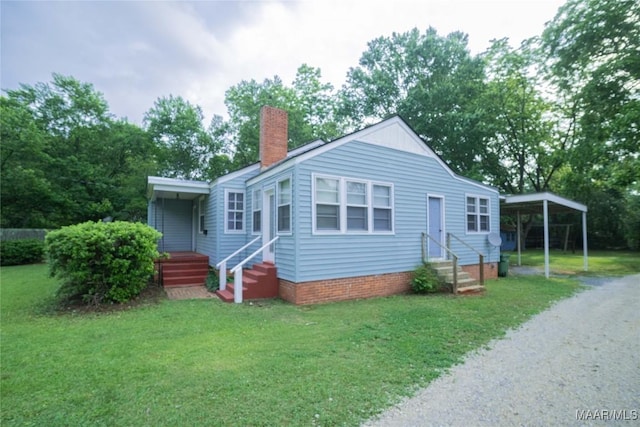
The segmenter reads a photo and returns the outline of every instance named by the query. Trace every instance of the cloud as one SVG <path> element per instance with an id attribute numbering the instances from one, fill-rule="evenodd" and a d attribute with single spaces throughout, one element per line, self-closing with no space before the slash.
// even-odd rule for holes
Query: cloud
<path id="1" fill-rule="evenodd" d="M 404 32 L 416 27 L 422 31 L 432 25 L 442 35 L 458 30 L 469 33 L 470 48 L 475 53 L 485 50 L 492 38 L 510 37 L 516 43 L 541 32 L 545 21 L 553 17 L 562 0 L 304 0 L 296 1 L 102 2 L 23 2 L 1 1 L 1 85 L 3 89 L 17 88 L 18 83 L 34 84 L 40 81 L 50 81 L 53 72 L 71 75 L 94 86 L 105 95 L 113 113 L 138 123 L 157 98 L 171 94 L 181 96 L 202 107 L 208 120 L 214 114 L 225 115 L 224 92 L 243 80 L 255 79 L 259 81 L 279 75 L 287 85 L 291 83 L 299 66 L 304 63 L 321 69 L 323 77 L 337 88 L 343 84 L 349 67 L 356 66 L 369 41 L 396 32 Z"/>

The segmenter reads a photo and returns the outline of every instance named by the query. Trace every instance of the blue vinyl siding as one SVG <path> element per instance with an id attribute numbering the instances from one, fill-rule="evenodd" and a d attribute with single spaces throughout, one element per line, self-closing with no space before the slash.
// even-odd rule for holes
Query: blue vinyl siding
<path id="1" fill-rule="evenodd" d="M 298 203 L 297 184 L 297 180 L 293 166 L 277 174 L 269 177 L 247 188 L 247 192 L 250 202 L 252 202 L 253 190 L 258 189 L 273 189 L 277 200 L 277 183 L 284 179 L 291 178 L 291 232 L 283 233 L 276 233 L 279 237 L 275 247 L 275 264 L 278 269 L 278 278 L 292 281 L 295 280 L 296 256 L 296 241 L 298 222 L 298 211 L 300 207 Z M 258 249 L 263 244 L 259 241 L 252 250 Z M 251 212 L 251 203 L 248 203 L 247 212 Z M 262 256 L 258 255 L 255 261 L 260 261 Z M 249 234 L 251 239 L 257 236 Z M 251 226 L 250 219 L 247 226 Z M 262 224 L 263 228 L 268 225 Z M 273 219 L 277 221 L 277 217 Z"/>
<path id="2" fill-rule="evenodd" d="M 246 187 L 246 181 L 257 174 L 257 170 L 243 174 L 239 174 L 231 179 L 225 180 L 221 183 L 215 183 L 212 187 L 210 195 L 211 200 L 209 206 L 212 210 L 212 215 L 208 215 L 210 219 L 215 218 L 209 229 L 209 235 L 215 230 L 211 240 L 215 242 L 215 249 L 213 254 L 208 253 L 211 259 L 210 264 L 214 265 L 256 237 L 251 234 L 251 201 L 250 192 Z M 225 190 L 235 191 L 244 193 L 244 230 L 240 233 L 236 232 L 230 233 L 225 233 Z M 257 248 L 249 248 L 230 260 L 228 264 L 228 268 L 233 267 Z"/>
<path id="3" fill-rule="evenodd" d="M 435 159 L 406 152 L 354 141 L 343 145 L 311 158 L 299 164 L 296 173 L 295 233 L 297 244 L 294 282 L 407 271 L 416 267 L 421 261 L 421 233 L 427 230 L 426 202 L 428 194 L 444 196 L 445 231 L 453 233 L 488 255 L 487 234 L 465 235 L 465 194 L 470 193 L 488 197 L 491 201 L 491 229 L 497 231 L 499 227 L 498 194 L 485 187 L 452 177 Z M 355 234 L 325 235 L 312 233 L 312 177 L 314 173 L 391 183 L 394 189 L 394 234 Z M 454 247 L 460 258 L 461 265 L 478 263 L 477 256 L 469 250 L 458 250 Z M 498 251 L 493 250 L 491 261 L 497 260 Z"/>
<path id="4" fill-rule="evenodd" d="M 192 201 L 188 200 L 164 199 L 157 199 L 152 205 L 152 214 L 149 218 L 155 229 L 164 234 L 158 245 L 159 250 L 164 252 L 177 251 L 192 251 L 192 236 L 193 232 L 192 223 Z"/>
<path id="5" fill-rule="evenodd" d="M 209 256 L 209 263 L 212 267 L 216 264 L 215 259 L 215 244 L 217 236 L 216 227 L 216 209 L 215 202 L 216 198 L 214 194 L 205 195 L 205 230 L 207 230 L 207 234 L 196 233 L 196 251 L 199 253 L 204 254 Z M 198 199 L 195 200 L 196 206 L 198 205 Z M 198 212 L 196 208 L 196 216 Z"/>

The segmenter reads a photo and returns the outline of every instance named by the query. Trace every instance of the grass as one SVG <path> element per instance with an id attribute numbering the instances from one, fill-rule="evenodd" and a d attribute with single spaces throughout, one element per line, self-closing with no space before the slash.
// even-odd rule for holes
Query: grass
<path id="1" fill-rule="evenodd" d="M 559 250 L 550 250 L 549 262 L 551 271 L 558 274 L 580 275 L 587 276 L 621 276 L 628 275 L 640 272 L 640 252 L 614 251 L 588 251 L 588 272 L 583 271 L 584 259 L 581 250 L 578 250 L 574 253 L 564 253 Z M 544 250 L 527 250 L 522 252 L 522 265 L 529 266 L 544 267 Z M 517 252 L 511 253 L 510 264 L 514 266 L 517 262 Z"/>
<path id="2" fill-rule="evenodd" d="M 262 426 L 285 425 L 356 425 L 409 395 L 461 361 L 465 353 L 481 347 L 549 306 L 554 301 L 571 295 L 580 287 L 573 279 L 514 276 L 488 282 L 484 296 L 454 297 L 447 295 L 421 296 L 407 295 L 312 306 L 295 306 L 276 301 L 237 305 L 211 300 L 175 301 L 163 299 L 124 310 L 99 313 L 55 312 L 51 310 L 57 283 L 48 277 L 45 265 L 0 268 L 1 363 L 1 425 L 89 425 L 96 426 L 167 425 Z"/>

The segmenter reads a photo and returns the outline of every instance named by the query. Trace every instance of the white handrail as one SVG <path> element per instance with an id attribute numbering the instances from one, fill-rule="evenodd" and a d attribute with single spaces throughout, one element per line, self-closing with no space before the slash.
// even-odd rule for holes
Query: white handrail
<path id="1" fill-rule="evenodd" d="M 262 251 L 268 246 L 277 240 L 278 240 L 279 236 L 277 236 L 271 240 L 267 243 L 265 244 L 238 264 L 230 270 L 231 273 L 235 273 L 238 269 L 243 267 L 246 263 Z"/>
<path id="2" fill-rule="evenodd" d="M 262 238 L 262 236 L 258 236 L 253 240 L 240 248 L 230 255 L 218 263 L 215 267 L 219 269 L 219 287 L 223 292 L 226 288 L 227 275 L 226 268 L 226 264 L 228 260 L 229 260 Z"/>
<path id="3" fill-rule="evenodd" d="M 268 246 L 275 242 L 280 236 L 276 236 L 242 261 L 230 270 L 234 275 L 234 303 L 242 303 L 242 291 L 243 285 L 242 281 L 243 271 L 243 266 L 254 257 L 264 250 Z"/>

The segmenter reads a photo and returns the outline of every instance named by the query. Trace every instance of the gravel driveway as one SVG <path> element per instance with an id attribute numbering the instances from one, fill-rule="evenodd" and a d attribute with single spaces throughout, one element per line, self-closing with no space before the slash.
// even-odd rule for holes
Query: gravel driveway
<path id="1" fill-rule="evenodd" d="M 493 341 L 487 349 L 470 354 L 463 364 L 453 367 L 448 374 L 439 378 L 418 393 L 365 425 L 372 426 L 576 426 L 607 425 L 640 426 L 640 275 L 633 275 L 598 284 L 570 298 L 559 302 L 546 311 L 536 316 L 516 330 L 509 331 L 504 339 Z"/>

